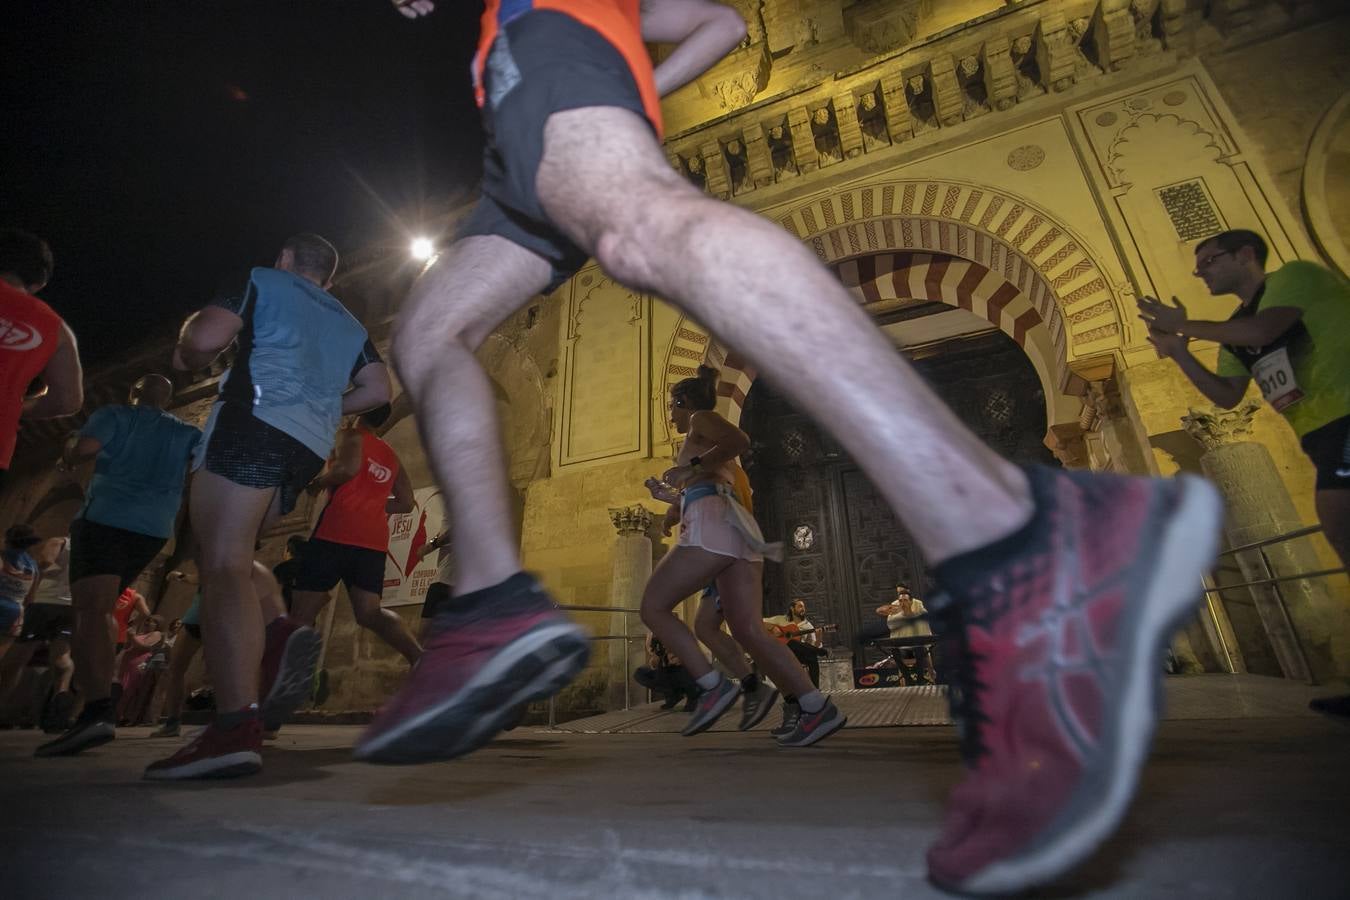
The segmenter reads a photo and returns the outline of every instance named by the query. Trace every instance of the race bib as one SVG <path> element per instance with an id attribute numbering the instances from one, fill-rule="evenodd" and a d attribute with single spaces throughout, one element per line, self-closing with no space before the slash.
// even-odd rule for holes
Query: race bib
<path id="1" fill-rule="evenodd" d="M 1266 401 L 1278 412 L 1282 412 L 1289 407 L 1303 398 L 1304 394 L 1298 385 L 1288 356 L 1287 349 L 1282 347 L 1263 356 L 1253 364 L 1252 373 Z"/>

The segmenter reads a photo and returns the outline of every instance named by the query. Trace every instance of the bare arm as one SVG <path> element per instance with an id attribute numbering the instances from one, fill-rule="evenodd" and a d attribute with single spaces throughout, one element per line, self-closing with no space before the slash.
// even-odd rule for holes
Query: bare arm
<path id="1" fill-rule="evenodd" d="M 68 438 L 62 453 L 62 463 L 69 468 L 74 468 L 97 457 L 103 446 L 100 440 L 91 436 L 75 433 Z"/>
<path id="2" fill-rule="evenodd" d="M 416 554 L 416 561 L 419 562 L 428 554 L 439 549 L 449 543 L 450 535 L 450 531 L 447 529 L 427 542 L 417 549 Z"/>
<path id="3" fill-rule="evenodd" d="M 325 470 L 305 488 L 312 493 L 316 493 L 326 488 L 338 486 L 354 478 L 361 469 L 363 443 L 361 433 L 353 429 L 344 429 L 339 435 L 334 455 Z"/>
<path id="4" fill-rule="evenodd" d="M 1221 376 L 1207 368 L 1189 352 L 1188 345 L 1189 339 L 1183 336 L 1151 330 L 1148 338 L 1161 355 L 1172 358 L 1191 383 L 1209 400 L 1222 408 L 1228 409 L 1237 405 L 1245 394 L 1250 381 L 1250 376 Z"/>
<path id="5" fill-rule="evenodd" d="M 391 498 L 386 502 L 386 514 L 398 514 L 410 512 L 414 509 L 415 504 L 410 480 L 404 468 L 400 465 L 395 481 Z"/>
<path id="6" fill-rule="evenodd" d="M 740 14 L 730 7 L 705 0 L 641 0 L 641 22 L 642 38 L 648 42 L 678 44 L 675 50 L 653 71 L 658 95 L 663 96 L 691 81 L 710 68 L 725 56 L 745 38 L 747 31 L 746 25 Z"/>
<path id="7" fill-rule="evenodd" d="M 145 617 L 149 617 L 151 612 L 145 599 L 143 596 L 138 595 L 134 608 L 134 612 L 139 615 Z"/>
<path id="8" fill-rule="evenodd" d="M 706 468 L 713 468 L 727 462 L 734 460 L 750 448 L 750 440 L 746 434 L 717 413 L 709 410 L 701 410 L 694 413 L 691 419 L 691 432 L 699 435 L 701 442 L 712 445 L 709 449 L 700 455 L 700 464 Z"/>
<path id="9" fill-rule="evenodd" d="M 1302 318 L 1302 309 L 1295 307 L 1273 307 L 1261 310 L 1253 315 L 1220 322 L 1189 319 L 1184 306 L 1174 295 L 1171 306 L 1153 297 L 1143 296 L 1136 301 L 1142 318 L 1152 331 L 1157 331 L 1238 346 L 1261 347 L 1271 344 Z"/>
<path id="10" fill-rule="evenodd" d="M 243 318 L 220 306 L 208 306 L 189 317 L 184 323 L 174 350 L 172 367 L 180 371 L 196 371 L 207 367 L 224 350 L 233 342 L 243 326 Z"/>
<path id="11" fill-rule="evenodd" d="M 389 402 L 392 390 L 390 376 L 386 365 L 382 362 L 372 362 L 361 368 L 352 379 L 353 387 L 342 396 L 342 414 L 353 415 L 373 409 Z"/>
<path id="12" fill-rule="evenodd" d="M 41 374 L 46 389 L 40 394 L 24 401 L 22 417 L 30 419 L 53 418 L 73 414 L 79 411 L 83 403 L 83 377 L 77 342 L 73 331 L 62 321 L 57 347 Z"/>

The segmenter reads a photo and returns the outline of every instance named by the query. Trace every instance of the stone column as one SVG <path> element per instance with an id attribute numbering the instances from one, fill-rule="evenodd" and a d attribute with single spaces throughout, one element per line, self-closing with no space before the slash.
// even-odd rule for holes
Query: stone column
<path id="1" fill-rule="evenodd" d="M 1203 472 L 1220 488 L 1226 501 L 1225 533 L 1231 548 L 1259 541 L 1311 524 L 1301 521 L 1266 446 L 1249 440 L 1253 417 L 1261 404 L 1250 400 L 1236 409 L 1224 411 L 1211 407 L 1205 410 L 1192 409 L 1181 421 L 1186 431 L 1206 449 L 1199 461 Z M 1286 678 L 1314 682 L 1345 676 L 1346 612 L 1335 600 L 1325 578 L 1288 581 L 1248 588 L 1250 595 L 1282 671 Z M 1305 537 L 1235 554 L 1244 582 L 1319 570 L 1323 566 Z"/>
<path id="2" fill-rule="evenodd" d="M 618 534 L 613 553 L 608 605 L 636 610 L 639 606 L 645 586 L 652 572 L 652 545 L 649 532 L 652 522 L 652 513 L 640 504 L 608 510 Z M 608 696 L 610 709 L 623 708 L 626 689 L 633 701 L 637 703 L 637 685 L 628 685 L 633 669 L 645 659 L 642 641 L 626 641 L 606 640 L 608 665 Z M 645 633 L 636 614 L 612 612 L 608 634 L 617 635 Z M 626 665 L 624 646 L 628 647 Z"/>

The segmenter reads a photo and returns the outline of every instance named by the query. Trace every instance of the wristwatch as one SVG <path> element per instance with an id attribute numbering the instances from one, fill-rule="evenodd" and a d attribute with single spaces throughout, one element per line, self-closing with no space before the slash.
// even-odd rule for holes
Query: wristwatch
<path id="1" fill-rule="evenodd" d="M 689 461 L 689 465 L 692 471 L 697 474 L 701 472 L 701 457 L 698 455 L 693 455 Z"/>

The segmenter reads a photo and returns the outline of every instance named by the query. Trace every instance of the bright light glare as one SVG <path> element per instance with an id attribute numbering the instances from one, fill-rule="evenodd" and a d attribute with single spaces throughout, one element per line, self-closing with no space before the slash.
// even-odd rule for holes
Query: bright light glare
<path id="1" fill-rule="evenodd" d="M 435 245 L 431 239 L 424 237 L 418 237 L 411 242 L 410 253 L 414 260 L 421 261 L 425 261 L 430 259 L 435 255 L 436 251 Z"/>

